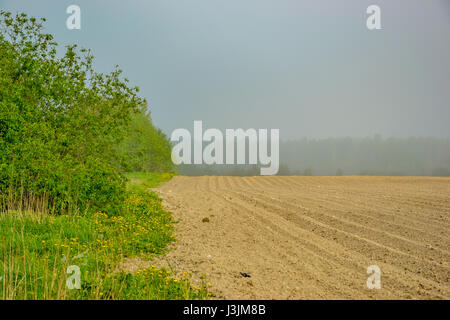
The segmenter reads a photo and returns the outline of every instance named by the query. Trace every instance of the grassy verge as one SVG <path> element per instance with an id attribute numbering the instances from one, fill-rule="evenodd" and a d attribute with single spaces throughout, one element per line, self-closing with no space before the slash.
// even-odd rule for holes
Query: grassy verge
<path id="1" fill-rule="evenodd" d="M 107 212 L 94 212 L 81 215 L 65 215 L 55 216 L 33 212 L 14 211 L 0 212 L 0 299 L 200 299 L 208 297 L 206 286 L 192 287 L 188 278 L 178 279 L 171 276 L 170 271 L 153 266 L 131 274 L 120 269 L 120 263 L 127 258 L 134 257 L 149 259 L 154 255 L 163 254 L 168 244 L 175 240 L 173 233 L 173 221 L 170 213 L 164 210 L 157 195 L 148 189 L 170 179 L 172 174 L 130 174 L 126 200 L 119 215 L 112 215 Z"/>

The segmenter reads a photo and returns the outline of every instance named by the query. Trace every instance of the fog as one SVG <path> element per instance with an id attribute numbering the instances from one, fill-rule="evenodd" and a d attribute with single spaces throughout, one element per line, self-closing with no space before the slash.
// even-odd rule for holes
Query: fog
<path id="1" fill-rule="evenodd" d="M 96 70 L 107 72 L 118 63 L 131 83 L 140 87 L 142 96 L 148 99 L 154 122 L 168 135 L 177 128 L 192 128 L 193 120 L 201 120 L 208 128 L 277 128 L 285 144 L 281 146 L 280 161 L 295 171 L 303 172 L 309 167 L 306 152 L 304 139 L 335 139 L 336 148 L 347 148 L 339 142 L 346 137 L 360 140 L 378 134 L 386 139 L 403 139 L 412 151 L 408 154 L 420 163 L 428 149 L 407 141 L 411 137 L 450 138 L 450 40 L 450 5 L 448 0 L 375 0 L 324 0 L 318 1 L 276 0 L 192 0 L 188 1 L 168 0 L 130 1 L 114 0 L 103 1 L 77 0 L 82 12 L 82 30 L 68 30 L 65 25 L 66 9 L 74 1 L 56 0 L 0 0 L 0 8 L 48 18 L 47 31 L 54 34 L 61 47 L 72 42 L 91 49 L 96 57 Z M 314 167 L 317 174 L 333 174 L 339 169 L 356 174 L 364 170 L 421 174 L 431 174 L 435 168 L 447 165 L 450 159 L 440 155 L 438 161 L 425 169 L 371 168 L 369 163 L 346 169 L 345 162 Z M 372 4 L 380 5 L 382 29 L 369 31 L 366 26 L 366 8 Z M 300 141 L 288 151 L 287 140 Z M 316 156 L 326 162 L 329 155 Z M 443 148 L 448 148 L 448 143 L 441 139 Z"/>
<path id="2" fill-rule="evenodd" d="M 329 176 L 352 175 L 416 176 L 450 176 L 450 139 L 426 138 L 384 138 L 379 135 L 359 139 L 355 138 L 303 139 L 296 140 L 282 141 L 280 145 L 280 159 L 278 175 L 325 175 Z M 226 175 L 249 176 L 259 175 L 261 165 L 182 165 L 177 169 L 183 175 Z"/>
<path id="3" fill-rule="evenodd" d="M 23 11 L 36 16 L 44 16 L 48 19 L 47 28 L 61 45 L 75 43 L 93 50 L 98 71 L 109 71 L 118 63 L 132 83 L 140 86 L 142 95 L 148 99 L 155 123 L 168 135 L 176 128 L 191 127 L 194 120 L 201 120 L 210 128 L 278 128 L 282 138 L 364 137 L 380 134 L 386 137 L 434 136 L 450 138 L 450 89 L 450 6 L 448 0 L 423 1 L 419 0 L 376 1 L 354 0 L 333 1 L 257 0 L 201 0 L 179 1 L 172 0 L 144 1 L 133 0 L 77 1 L 82 13 L 82 30 L 68 30 L 65 25 L 66 9 L 74 1 L 54 0 L 29 1 L 25 0 L 0 0 L 0 8 Z M 376 3 L 381 7 L 382 30 L 369 31 L 366 26 L 366 6 Z"/>

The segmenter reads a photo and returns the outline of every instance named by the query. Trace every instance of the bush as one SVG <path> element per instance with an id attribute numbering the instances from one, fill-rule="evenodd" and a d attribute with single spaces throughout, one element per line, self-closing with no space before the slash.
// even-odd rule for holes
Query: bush
<path id="1" fill-rule="evenodd" d="M 121 80 L 121 71 L 117 68 L 107 75 L 95 73 L 92 66 L 93 57 L 88 50 L 77 50 L 76 46 L 67 46 L 65 55 L 61 58 L 56 57 L 56 44 L 51 35 L 42 32 L 43 19 L 39 21 L 24 14 L 13 15 L 2 11 L 0 15 L 0 200 L 12 204 L 11 198 L 22 202 L 29 196 L 46 199 L 53 212 L 64 212 L 70 209 L 84 209 L 94 207 L 114 206 L 123 196 L 125 179 L 119 171 L 120 162 L 116 147 L 123 139 L 129 128 L 131 116 L 146 107 L 146 101 L 137 96 L 138 89 L 128 87 L 126 79 Z"/>
<path id="2" fill-rule="evenodd" d="M 144 109 L 139 112 L 132 114 L 132 119 L 125 138 L 118 146 L 118 152 L 122 155 L 121 167 L 128 172 L 172 172 L 174 169 L 171 159 L 171 143 L 164 133 L 159 129 L 153 126 L 150 114 Z"/>

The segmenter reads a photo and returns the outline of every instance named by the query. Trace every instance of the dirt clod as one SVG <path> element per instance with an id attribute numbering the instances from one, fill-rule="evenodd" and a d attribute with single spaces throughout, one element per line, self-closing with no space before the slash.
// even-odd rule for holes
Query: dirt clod
<path id="1" fill-rule="evenodd" d="M 251 276 L 249 273 L 241 272 L 240 271 L 240 275 L 247 278 L 250 278 Z"/>

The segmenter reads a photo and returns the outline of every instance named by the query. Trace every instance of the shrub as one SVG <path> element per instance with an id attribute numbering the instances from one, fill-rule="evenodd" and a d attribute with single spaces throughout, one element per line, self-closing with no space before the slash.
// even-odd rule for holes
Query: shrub
<path id="1" fill-rule="evenodd" d="M 128 87 L 128 79 L 121 79 L 121 70 L 117 69 L 107 75 L 97 73 L 92 69 L 93 57 L 88 50 L 77 50 L 77 46 L 67 46 L 65 54 L 59 59 L 56 55 L 56 44 L 51 35 L 42 32 L 43 19 L 39 21 L 22 13 L 14 16 L 10 13 L 1 11 L 0 19 L 0 200 L 15 198 L 25 199 L 27 195 L 46 198 L 53 212 L 63 212 L 73 208 L 82 209 L 93 207 L 113 206 L 123 195 L 125 179 L 119 171 L 119 157 L 116 148 L 127 132 L 132 114 L 145 108 L 146 102 L 137 96 L 138 89 Z"/>

